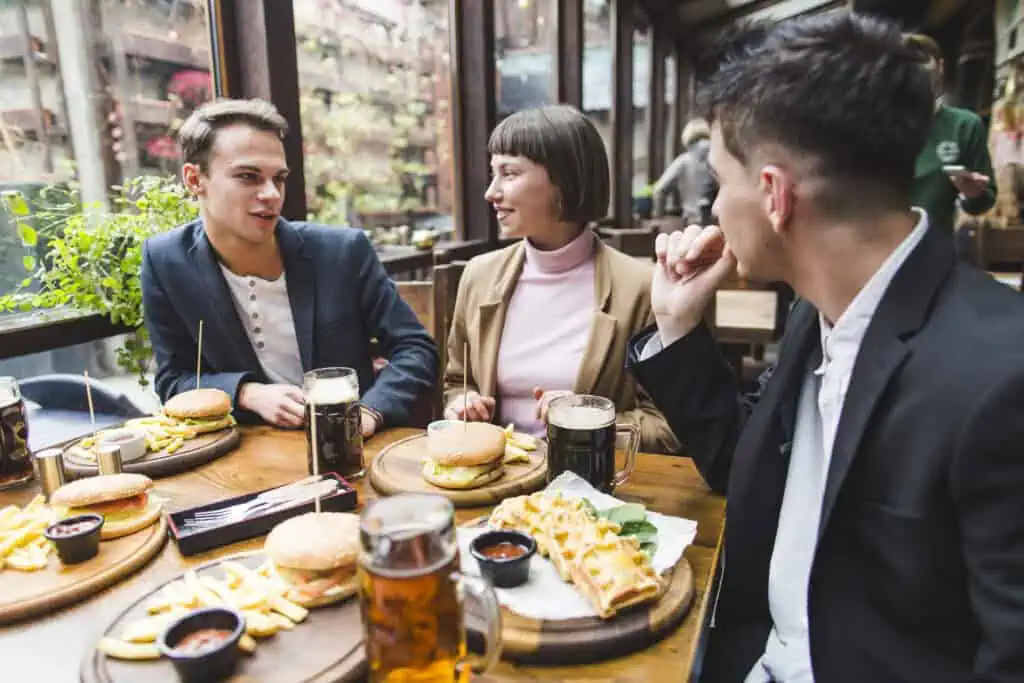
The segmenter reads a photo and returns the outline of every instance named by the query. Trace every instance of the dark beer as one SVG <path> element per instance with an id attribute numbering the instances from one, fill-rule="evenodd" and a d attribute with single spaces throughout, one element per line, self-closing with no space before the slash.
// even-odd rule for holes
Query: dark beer
<path id="1" fill-rule="evenodd" d="M 616 470 L 615 463 L 616 432 L 615 413 L 589 406 L 575 405 L 562 407 L 549 413 L 547 432 L 548 438 L 548 482 L 567 470 L 572 471 L 601 491 L 611 491 Z"/>
<path id="2" fill-rule="evenodd" d="M 33 467 L 28 444 L 28 428 L 24 404 L 16 383 L 11 378 L 0 378 L 0 489 L 6 489 L 29 481 L 33 475 Z"/>
<path id="3" fill-rule="evenodd" d="M 354 371 L 348 368 L 326 368 L 308 373 L 304 379 L 306 411 L 307 461 L 310 474 L 333 472 L 350 480 L 364 475 L 361 411 L 358 401 L 358 379 Z"/>
<path id="4" fill-rule="evenodd" d="M 461 665 L 466 649 L 463 633 L 463 616 L 454 573 L 459 569 L 458 553 L 453 550 L 447 558 L 418 569 L 391 569 L 386 566 L 360 566 L 361 617 L 366 631 L 365 647 L 370 667 L 369 679 L 374 683 L 394 683 L 408 681 L 427 681 L 446 683 L 469 679 L 459 673 L 469 668 Z"/>
<path id="5" fill-rule="evenodd" d="M 310 473 L 314 473 L 313 464 L 314 454 L 312 433 L 312 421 L 316 419 L 316 454 L 318 473 L 334 472 L 349 479 L 359 477 L 364 473 L 363 458 L 363 441 L 361 431 L 361 416 L 358 402 L 352 401 L 332 404 L 315 404 L 315 415 L 308 403 L 306 407 L 307 459 Z"/>

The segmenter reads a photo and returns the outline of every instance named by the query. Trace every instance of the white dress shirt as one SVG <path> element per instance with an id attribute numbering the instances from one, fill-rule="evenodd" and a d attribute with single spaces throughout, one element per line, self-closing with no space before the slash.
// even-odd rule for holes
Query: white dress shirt
<path id="1" fill-rule="evenodd" d="M 301 386 L 303 375 L 300 355 L 284 272 L 278 279 L 271 281 L 253 276 L 239 276 L 220 264 L 221 271 L 229 287 L 236 310 L 251 344 L 266 375 L 272 382 Z"/>
<path id="2" fill-rule="evenodd" d="M 809 576 L 816 548 L 824 493 L 835 437 L 854 366 L 861 344 L 872 318 L 893 278 L 929 228 L 924 211 L 916 210 L 919 215 L 917 226 L 892 253 L 861 290 L 833 326 L 819 314 L 823 362 L 805 377 L 800 396 L 789 466 L 769 575 L 769 606 L 773 624 L 764 653 L 746 678 L 746 683 L 814 683 L 809 646 L 808 611 Z"/>

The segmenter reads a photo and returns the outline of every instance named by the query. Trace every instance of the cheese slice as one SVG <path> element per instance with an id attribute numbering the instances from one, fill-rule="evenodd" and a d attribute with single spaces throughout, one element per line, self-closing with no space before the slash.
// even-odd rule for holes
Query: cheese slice
<path id="1" fill-rule="evenodd" d="M 495 468 L 493 465 L 476 466 L 448 466 L 442 465 L 431 459 L 425 459 L 423 466 L 423 472 L 424 476 L 442 477 L 451 482 L 457 484 L 468 484 L 487 472 Z"/>

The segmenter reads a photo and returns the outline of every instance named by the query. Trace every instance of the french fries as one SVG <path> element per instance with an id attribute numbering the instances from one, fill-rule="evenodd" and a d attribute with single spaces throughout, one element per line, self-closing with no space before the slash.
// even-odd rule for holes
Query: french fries
<path id="1" fill-rule="evenodd" d="M 23 509 L 13 505 L 0 509 L 0 570 L 7 569 L 25 572 L 37 571 L 47 567 L 50 553 L 54 550 L 53 544 L 43 536 L 44 529 L 57 520 L 56 512 L 45 504 L 44 496 L 38 495 Z"/>
<path id="2" fill-rule="evenodd" d="M 126 420 L 123 428 L 140 429 L 146 433 L 146 440 L 147 450 L 151 452 L 165 451 L 170 454 L 183 447 L 186 441 L 195 438 L 199 435 L 195 428 L 162 414 Z M 87 459 L 95 460 L 95 454 L 92 449 L 96 446 L 103 432 L 102 430 L 95 436 L 91 436 L 81 440 L 78 444 Z"/>
<path id="3" fill-rule="evenodd" d="M 536 440 L 532 436 L 514 431 L 514 426 L 511 422 L 504 430 L 506 435 L 506 442 L 504 462 L 506 464 L 529 462 L 529 453 L 537 449 Z"/>
<path id="4" fill-rule="evenodd" d="M 284 598 L 285 586 L 267 563 L 254 570 L 236 562 L 227 561 L 220 564 L 225 574 L 220 578 L 208 575 L 199 576 L 192 570 L 187 571 L 180 579 L 166 585 L 147 605 L 148 616 L 128 622 L 117 637 L 106 636 L 97 643 L 97 649 L 110 657 L 126 660 L 142 660 L 159 658 L 155 642 L 162 630 L 179 617 L 194 609 L 217 605 L 229 606 L 240 611 L 246 621 L 246 631 L 239 642 L 239 649 L 251 655 L 257 648 L 257 638 L 267 638 L 281 631 L 290 631 L 307 617 L 308 610 Z"/>

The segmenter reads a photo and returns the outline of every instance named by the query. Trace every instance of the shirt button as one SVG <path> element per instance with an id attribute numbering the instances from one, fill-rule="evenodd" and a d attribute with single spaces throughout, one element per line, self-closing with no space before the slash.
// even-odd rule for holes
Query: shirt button
<path id="1" fill-rule="evenodd" d="M 249 296 L 250 301 L 255 301 L 257 297 L 256 296 L 253 292 Z"/>
<path id="2" fill-rule="evenodd" d="M 257 320 L 259 316 L 258 312 L 254 311 L 251 313 L 251 317 L 255 320 L 256 318 Z"/>
<path id="3" fill-rule="evenodd" d="M 262 332 L 262 328 L 257 326 L 254 329 L 255 334 L 259 335 Z"/>
<path id="4" fill-rule="evenodd" d="M 253 288 L 256 286 L 256 282 L 254 279 L 249 281 L 249 285 L 252 289 Z"/>
<path id="5" fill-rule="evenodd" d="M 258 349 L 263 349 L 265 345 L 264 342 L 260 341 L 259 340 L 256 345 Z"/>

